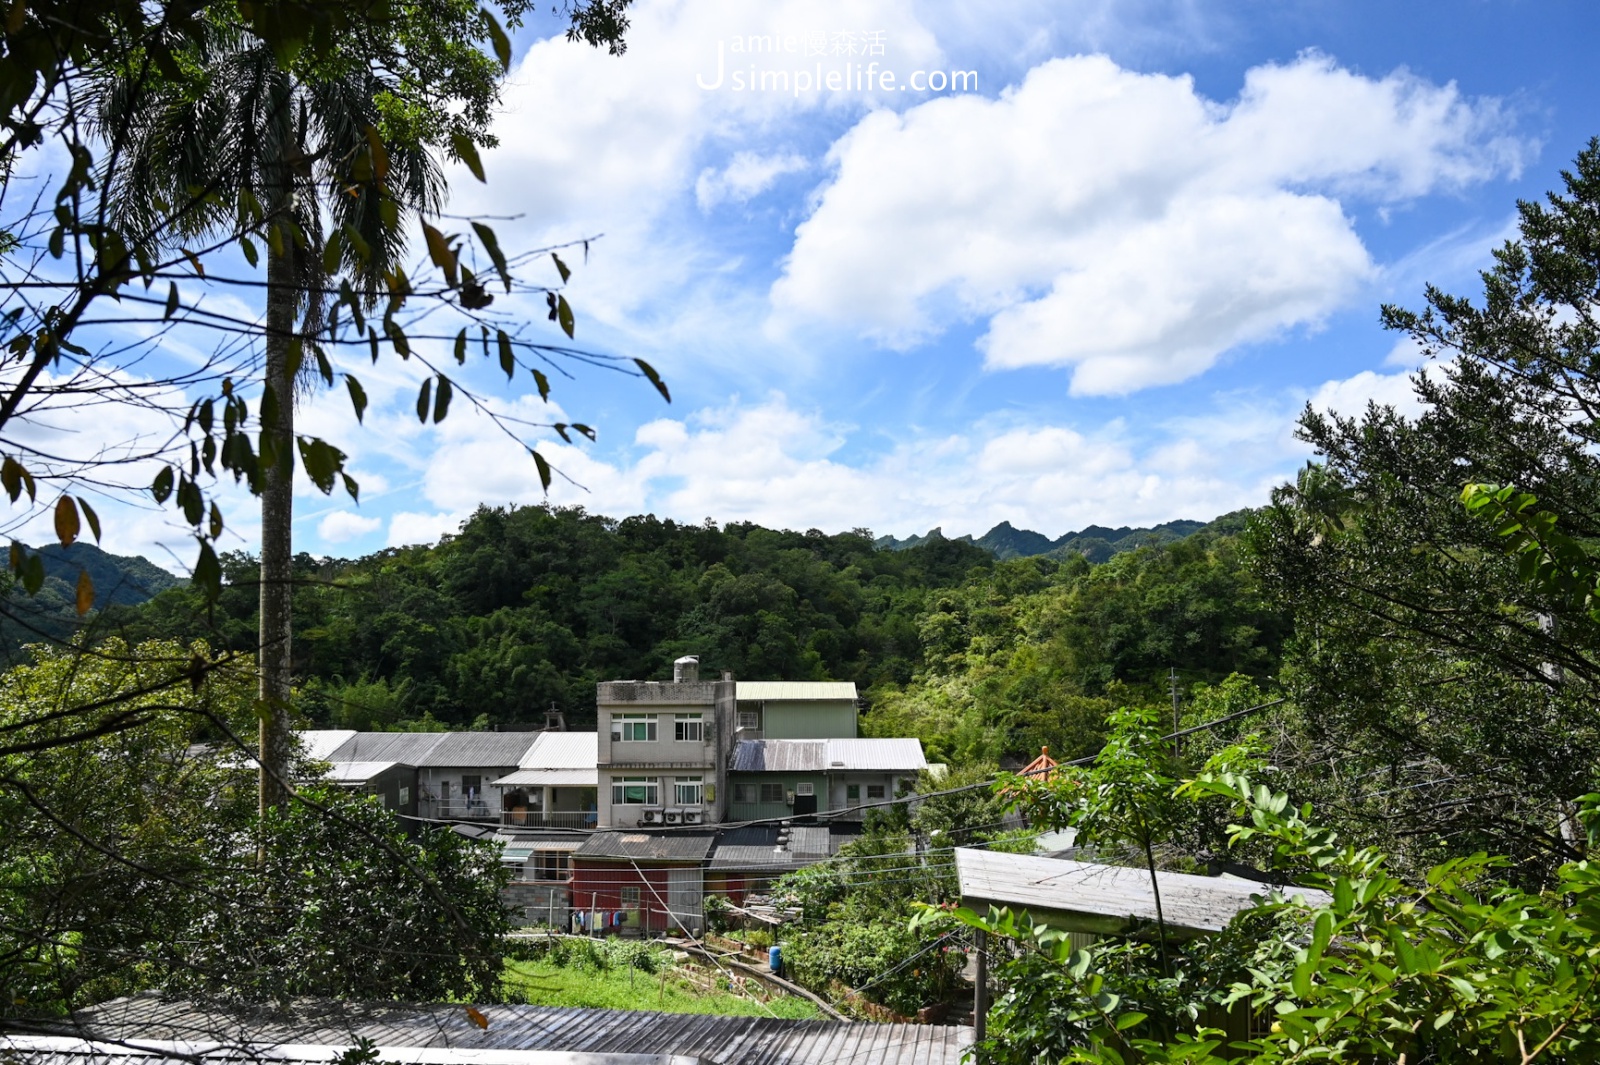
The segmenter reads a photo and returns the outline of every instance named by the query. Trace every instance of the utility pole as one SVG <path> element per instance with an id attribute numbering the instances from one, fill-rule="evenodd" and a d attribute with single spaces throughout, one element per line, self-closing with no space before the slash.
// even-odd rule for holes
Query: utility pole
<path id="1" fill-rule="evenodd" d="M 1174 748 L 1173 753 L 1175 758 L 1179 753 L 1180 747 L 1180 738 L 1175 734 L 1181 731 L 1181 722 L 1179 693 L 1175 668 L 1169 667 L 1169 683 L 1172 703 L 1173 739 Z"/>

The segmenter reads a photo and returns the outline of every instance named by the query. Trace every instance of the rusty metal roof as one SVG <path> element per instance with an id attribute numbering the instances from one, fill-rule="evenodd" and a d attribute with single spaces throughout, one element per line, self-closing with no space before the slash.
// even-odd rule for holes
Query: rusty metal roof
<path id="1" fill-rule="evenodd" d="M 712 1065 L 958 1065 L 972 1030 L 955 1026 L 883 1024 L 509 1005 L 479 1007 L 489 1024 L 480 1030 L 460 1005 L 413 1006 L 299 1002 L 287 1013 L 263 1010 L 230 1010 L 144 994 L 107 1003 L 76 1015 L 62 1034 L 118 1039 L 247 1041 L 252 1043 L 349 1046 L 362 1036 L 382 1047 L 423 1047 L 489 1051 L 561 1051 L 573 1053 L 682 1055 Z"/>
<path id="2" fill-rule="evenodd" d="M 574 854 L 575 858 L 595 858 L 599 859 L 702 862 L 710 852 L 717 836 L 713 832 L 692 834 L 600 831 L 592 834 Z"/>

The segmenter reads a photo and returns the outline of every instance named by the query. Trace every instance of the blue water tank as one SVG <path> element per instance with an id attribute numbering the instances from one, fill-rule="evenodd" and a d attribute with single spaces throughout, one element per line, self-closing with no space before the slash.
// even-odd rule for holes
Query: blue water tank
<path id="1" fill-rule="evenodd" d="M 771 971 L 775 974 L 781 973 L 781 948 L 777 945 L 773 945 L 769 950 L 769 964 Z"/>

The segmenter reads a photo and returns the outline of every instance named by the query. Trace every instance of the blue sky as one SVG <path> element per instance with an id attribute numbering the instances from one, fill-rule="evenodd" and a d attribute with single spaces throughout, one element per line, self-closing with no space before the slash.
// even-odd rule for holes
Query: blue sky
<path id="1" fill-rule="evenodd" d="M 978 534 L 1004 520 L 1054 536 L 1088 524 L 1145 524 L 1257 505 L 1309 455 L 1292 437 L 1293 418 L 1306 402 L 1356 413 L 1369 399 L 1407 405 L 1414 354 L 1377 325 L 1380 302 L 1420 305 L 1425 283 L 1471 293 L 1491 248 L 1510 234 L 1516 199 L 1540 196 L 1599 127 L 1593 9 L 1576 3 L 1480 0 L 1452 3 L 1212 2 L 940 4 L 801 0 L 639 0 L 626 56 L 614 57 L 562 41 L 551 23 L 523 27 L 484 186 L 458 171 L 451 211 L 519 216 L 497 224 L 503 243 L 521 248 L 601 234 L 567 289 L 585 347 L 651 360 L 673 389 L 669 406 L 644 383 L 589 371 L 556 385 L 560 413 L 598 428 L 597 444 L 545 446 L 567 477 L 550 498 L 618 517 L 633 513 L 904 535 L 929 529 Z M 440 428 L 417 427 L 405 367 L 364 371 L 375 407 L 359 430 L 341 397 L 313 400 L 301 420 L 345 446 L 365 487 L 361 504 L 302 493 L 295 531 L 304 550 L 348 556 L 449 533 L 477 506 L 544 499 L 530 461 L 484 420 L 454 413 Z M 182 538 L 148 514 L 106 546 L 147 552 Z M 483 374 L 473 380 L 505 412 L 550 421 L 545 405 Z M 964 90 L 918 91 L 935 76 L 971 72 Z M 250 547 L 251 524 L 241 519 L 233 546 Z M 737 91 L 738 72 L 767 87 Z"/>

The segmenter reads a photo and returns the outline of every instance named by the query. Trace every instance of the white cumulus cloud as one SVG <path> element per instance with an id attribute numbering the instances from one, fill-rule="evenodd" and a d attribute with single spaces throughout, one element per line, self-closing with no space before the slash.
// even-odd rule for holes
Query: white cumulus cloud
<path id="1" fill-rule="evenodd" d="M 1348 213 L 1345 201 L 1395 202 L 1517 171 L 1530 146 L 1509 136 L 1503 108 L 1399 71 L 1378 80 L 1345 71 L 1324 55 L 1308 54 L 1291 63 L 1252 69 L 1237 100 L 1223 105 L 1200 96 L 1190 78 L 1134 73 L 1099 55 L 1045 61 L 996 100 L 972 95 L 935 99 L 898 114 L 882 109 L 861 120 L 829 153 L 837 173 L 798 232 L 784 274 L 771 290 L 778 329 L 803 319 L 833 320 L 896 347 L 914 346 L 962 320 L 989 320 L 979 344 L 990 367 L 1055 366 L 1071 368 L 1077 394 L 1119 394 L 1194 377 L 1231 348 L 1317 322 L 1374 279 L 1377 270 Z"/>
<path id="2" fill-rule="evenodd" d="M 366 536 L 380 528 L 383 523 L 380 518 L 361 515 L 348 511 L 340 510 L 327 515 L 318 523 L 317 532 L 322 540 L 329 543 L 340 543 Z"/>

